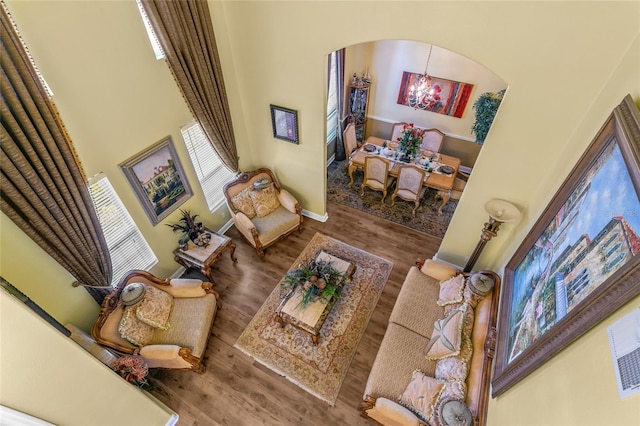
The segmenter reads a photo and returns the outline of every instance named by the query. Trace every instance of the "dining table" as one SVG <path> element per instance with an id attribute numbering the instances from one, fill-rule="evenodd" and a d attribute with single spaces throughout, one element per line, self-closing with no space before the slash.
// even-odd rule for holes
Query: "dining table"
<path id="1" fill-rule="evenodd" d="M 448 203 L 461 162 L 459 158 L 439 153 L 429 152 L 422 152 L 415 158 L 407 162 L 402 160 L 402 155 L 397 148 L 391 149 L 395 144 L 382 138 L 370 136 L 365 141 L 362 146 L 353 152 L 348 159 L 349 189 L 354 185 L 353 172 L 358 169 L 364 169 L 365 158 L 369 156 L 379 156 L 389 161 L 391 165 L 389 171 L 390 176 L 397 177 L 401 167 L 409 165 L 425 170 L 424 186 L 438 190 L 443 200 L 442 205 L 439 211 L 441 215 L 441 208 Z"/>

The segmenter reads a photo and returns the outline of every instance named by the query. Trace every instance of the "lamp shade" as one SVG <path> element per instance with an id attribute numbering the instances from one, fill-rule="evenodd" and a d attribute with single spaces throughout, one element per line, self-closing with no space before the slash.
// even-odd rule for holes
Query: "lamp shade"
<path id="1" fill-rule="evenodd" d="M 495 220 L 503 223 L 512 222 L 519 220 L 521 213 L 517 207 L 510 203 L 506 201 L 498 199 L 492 199 L 484 205 L 485 210 L 489 215 L 489 216 Z"/>

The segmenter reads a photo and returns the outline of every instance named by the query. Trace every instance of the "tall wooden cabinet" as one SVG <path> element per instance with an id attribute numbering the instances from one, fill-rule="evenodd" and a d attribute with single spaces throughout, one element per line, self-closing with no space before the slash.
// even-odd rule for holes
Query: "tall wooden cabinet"
<path id="1" fill-rule="evenodd" d="M 353 84 L 349 86 L 349 112 L 350 122 L 355 123 L 356 136 L 358 141 L 362 142 L 364 138 L 367 118 L 367 107 L 368 107 L 370 83 L 364 83 L 355 85 Z"/>

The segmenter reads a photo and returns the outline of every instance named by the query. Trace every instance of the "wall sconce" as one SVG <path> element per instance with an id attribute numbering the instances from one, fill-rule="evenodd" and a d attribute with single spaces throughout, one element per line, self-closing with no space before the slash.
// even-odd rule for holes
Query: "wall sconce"
<path id="1" fill-rule="evenodd" d="M 486 243 L 496 236 L 501 224 L 504 223 L 514 222 L 520 219 L 521 213 L 517 207 L 506 201 L 497 199 L 493 199 L 484 204 L 484 209 L 489 215 L 489 222 L 485 223 L 482 232 L 480 240 L 474 250 L 463 270 L 465 272 L 470 272 L 483 250 Z"/>

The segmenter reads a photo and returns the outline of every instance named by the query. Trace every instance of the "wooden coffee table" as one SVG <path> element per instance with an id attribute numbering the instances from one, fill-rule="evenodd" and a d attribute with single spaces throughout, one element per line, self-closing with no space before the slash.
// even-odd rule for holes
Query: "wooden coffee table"
<path id="1" fill-rule="evenodd" d="M 274 321 L 280 323 L 283 327 L 287 323 L 309 334 L 314 345 L 318 343 L 321 328 L 336 302 L 336 298 L 333 297 L 328 300 L 319 300 L 309 302 L 306 307 L 302 307 L 302 292 L 299 286 L 292 289 L 284 296 L 275 313 Z M 355 272 L 355 265 L 321 250 L 315 259 L 329 260 L 335 269 L 350 276 Z"/>
<path id="2" fill-rule="evenodd" d="M 189 241 L 186 250 L 178 248 L 174 250 L 174 260 L 185 268 L 194 267 L 199 268 L 202 273 L 213 283 L 213 278 L 211 274 L 211 267 L 222 255 L 225 250 L 229 249 L 231 260 L 235 263 L 237 259 L 234 254 L 236 247 L 231 238 L 208 229 L 207 230 L 211 235 L 211 239 L 209 243 L 206 247 L 202 247 L 196 246 L 193 242 Z"/>

